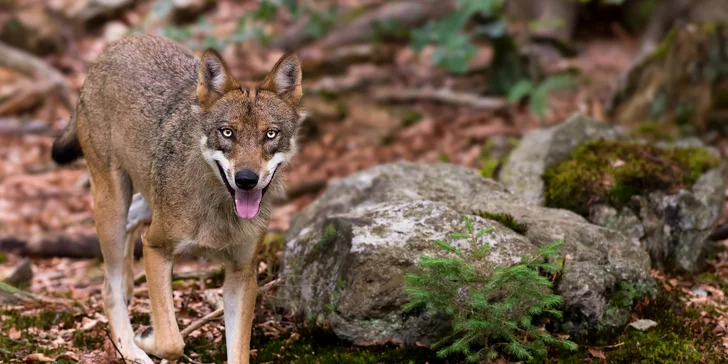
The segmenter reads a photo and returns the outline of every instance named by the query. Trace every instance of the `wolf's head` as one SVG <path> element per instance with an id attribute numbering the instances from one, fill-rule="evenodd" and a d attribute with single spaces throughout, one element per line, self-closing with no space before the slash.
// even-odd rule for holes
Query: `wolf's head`
<path id="1" fill-rule="evenodd" d="M 200 141 L 203 156 L 211 168 L 230 193 L 236 214 L 242 218 L 251 219 L 257 216 L 262 198 L 276 174 L 292 157 L 296 150 L 295 140 L 299 126 L 306 113 L 298 104 L 302 95 L 300 62 L 295 55 L 285 55 L 277 63 L 261 85 L 255 88 L 241 87 L 231 75 L 220 55 L 212 49 L 202 55 L 198 71 L 197 94 L 200 116 L 206 129 Z"/>

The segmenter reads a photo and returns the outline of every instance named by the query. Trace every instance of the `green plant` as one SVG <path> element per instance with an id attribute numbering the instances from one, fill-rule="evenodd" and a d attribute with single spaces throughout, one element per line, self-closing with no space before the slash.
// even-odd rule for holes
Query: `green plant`
<path id="1" fill-rule="evenodd" d="M 509 102 L 514 103 L 520 102 L 523 98 L 528 98 L 528 106 L 531 113 L 544 119 L 547 106 L 548 96 L 551 92 L 557 89 L 562 89 L 571 87 L 576 84 L 576 79 L 572 76 L 568 74 L 560 74 L 547 77 L 542 81 L 535 83 L 530 80 L 521 80 L 508 90 L 507 98 Z"/>
<path id="2" fill-rule="evenodd" d="M 447 255 L 443 257 L 421 256 L 420 261 L 421 272 L 406 275 L 405 290 L 411 301 L 405 305 L 405 311 L 423 307 L 431 314 L 444 314 L 452 318 L 452 333 L 433 345 L 440 350 L 436 353 L 442 358 L 461 353 L 471 362 L 497 358 L 501 354 L 506 354 L 522 360 L 533 360 L 547 356 L 547 345 L 568 350 L 576 350 L 577 345 L 570 341 L 557 338 L 541 327 L 534 326 L 534 317 L 548 314 L 559 319 L 562 313 L 554 308 L 561 303 L 561 298 L 551 291 L 552 282 L 540 272 L 557 273 L 559 269 L 544 260 L 555 255 L 563 242 L 556 242 L 538 250 L 534 257 L 524 256 L 519 264 L 496 267 L 492 272 L 476 268 L 489 252 L 489 244 L 479 244 L 478 240 L 494 230 L 487 229 L 476 232 L 470 218 L 465 217 L 467 232 L 452 234 L 451 239 L 466 239 L 470 241 L 471 249 L 464 251 L 440 240 L 434 241 Z"/>
<path id="3" fill-rule="evenodd" d="M 436 48 L 432 56 L 433 60 L 437 65 L 455 73 L 466 73 L 469 60 L 476 54 L 477 50 L 471 41 L 472 34 L 465 31 L 466 26 L 471 18 L 477 14 L 501 14 L 505 0 L 458 0 L 456 4 L 456 10 L 442 19 L 430 21 L 421 28 L 413 31 L 412 36 L 412 47 L 419 52 L 428 44 L 435 44 Z"/>

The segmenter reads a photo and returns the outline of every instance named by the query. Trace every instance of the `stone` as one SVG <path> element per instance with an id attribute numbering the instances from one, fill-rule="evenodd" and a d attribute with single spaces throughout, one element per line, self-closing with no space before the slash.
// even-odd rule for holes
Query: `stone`
<path id="1" fill-rule="evenodd" d="M 563 297 L 565 316 L 561 326 L 574 336 L 588 331 L 612 330 L 627 324 L 632 303 L 652 291 L 654 284 L 649 275 L 649 256 L 619 232 L 591 224 L 582 217 L 569 211 L 533 205 L 510 193 L 499 183 L 479 176 L 477 171 L 449 164 L 426 165 L 407 162 L 398 162 L 372 168 L 332 183 L 324 193 L 293 219 L 290 230 L 286 233 L 283 271 L 284 285 L 279 292 L 280 302 L 300 318 L 329 324 L 336 335 L 357 344 L 391 341 L 412 345 L 416 343 L 431 343 L 450 327 L 446 317 L 430 317 L 421 313 L 404 313 L 401 308 L 408 300 L 404 290 L 404 276 L 416 270 L 419 256 L 444 254 L 433 242 L 465 229 L 463 217 L 469 215 L 477 229 L 492 227 L 494 232 L 481 237 L 481 243 L 489 242 L 493 248 L 479 269 L 490 270 L 498 266 L 516 264 L 521 257 L 557 240 L 566 242 L 559 252 L 564 258 L 563 271 L 555 289 Z M 482 211 L 510 214 L 529 227 L 524 236 L 495 221 L 477 216 Z M 461 249 L 468 249 L 470 244 L 448 241 Z"/>
<path id="2" fill-rule="evenodd" d="M 654 191 L 634 196 L 627 205 L 619 208 L 604 204 L 589 205 L 587 219 L 592 223 L 619 231 L 631 240 L 634 244 L 642 247 L 649 252 L 653 267 L 666 272 L 691 273 L 698 271 L 704 263 L 704 253 L 708 243 L 708 239 L 722 213 L 725 187 L 725 165 L 704 172 L 690 188 L 677 191 Z M 545 183 L 543 179 L 544 172 L 569 158 L 574 149 L 585 142 L 598 139 L 629 141 L 620 127 L 600 122 L 577 114 L 561 124 L 550 128 L 534 130 L 528 133 L 510 156 L 499 175 L 501 182 L 514 194 L 533 204 L 545 205 Z M 717 158 L 721 158 L 719 151 L 706 147 L 698 138 L 688 138 L 671 143 L 660 142 L 655 145 L 660 148 L 703 148 Z"/>
<path id="3" fill-rule="evenodd" d="M 597 139 L 616 140 L 623 134 L 620 129 L 580 114 L 575 114 L 563 123 L 549 128 L 532 130 L 526 134 L 500 171 L 499 180 L 508 190 L 531 204 L 544 205 L 545 201 L 543 174 L 547 169 L 567 159 L 576 147 L 589 140 Z"/>
<path id="4" fill-rule="evenodd" d="M 10 270 L 3 279 L 2 282 L 13 286 L 29 285 L 31 280 L 32 280 L 33 274 L 31 261 L 27 258 L 22 260 L 22 261 L 12 268 Z"/>
<path id="5" fill-rule="evenodd" d="M 608 110 L 614 123 L 625 125 L 640 121 L 653 123 L 663 129 L 673 128 L 690 129 L 706 133 L 711 112 L 719 101 L 721 82 L 728 80 L 728 52 L 723 51 L 728 43 L 728 23 L 724 22 L 709 21 L 698 23 L 691 22 L 683 26 L 675 27 L 651 53 L 639 59 L 627 73 L 615 91 Z M 707 5 L 693 8 L 703 8 L 705 12 L 728 13 L 728 7 L 724 5 L 719 8 Z"/>

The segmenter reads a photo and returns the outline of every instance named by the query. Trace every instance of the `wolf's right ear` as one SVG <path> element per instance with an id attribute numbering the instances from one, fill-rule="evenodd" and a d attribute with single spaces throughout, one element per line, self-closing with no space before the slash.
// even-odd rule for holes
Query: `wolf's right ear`
<path id="1" fill-rule="evenodd" d="M 201 61 L 198 68 L 198 76 L 197 95 L 200 107 L 204 109 L 210 107 L 227 92 L 240 88 L 235 80 L 231 75 L 227 66 L 218 52 L 213 49 L 208 49 L 201 55 Z"/>

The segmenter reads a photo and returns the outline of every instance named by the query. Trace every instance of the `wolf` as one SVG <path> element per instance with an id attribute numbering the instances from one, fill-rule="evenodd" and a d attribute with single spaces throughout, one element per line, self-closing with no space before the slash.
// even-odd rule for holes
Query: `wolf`
<path id="1" fill-rule="evenodd" d="M 183 355 L 184 343 L 175 319 L 171 281 L 174 260 L 186 252 L 202 252 L 221 259 L 225 267 L 223 290 L 224 316 L 228 363 L 248 363 L 252 321 L 257 293 L 255 261 L 256 247 L 264 237 L 271 212 L 271 194 L 282 190 L 281 171 L 296 151 L 296 136 L 306 111 L 299 105 L 302 94 L 300 60 L 293 54 L 284 54 L 258 87 L 245 87 L 235 80 L 220 54 L 209 48 L 199 57 L 174 41 L 151 35 L 135 35 L 109 44 L 90 68 L 71 120 L 52 146 L 52 159 L 62 166 L 84 156 L 90 174 L 95 223 L 104 260 L 105 280 L 102 292 L 105 311 L 114 343 L 124 359 L 152 364 L 149 354 L 172 361 Z M 134 335 L 126 306 L 133 293 L 133 246 L 125 237 L 128 212 L 134 191 L 139 191 L 152 216 L 150 227 L 142 237 L 145 268 L 152 315 L 152 325 L 147 331 Z"/>

